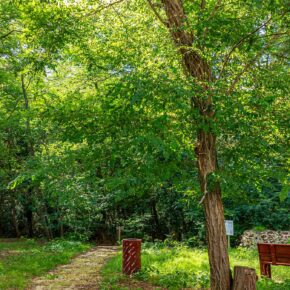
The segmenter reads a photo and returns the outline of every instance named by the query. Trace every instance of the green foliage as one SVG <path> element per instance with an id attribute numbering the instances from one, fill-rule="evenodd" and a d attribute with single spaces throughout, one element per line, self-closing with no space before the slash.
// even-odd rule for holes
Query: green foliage
<path id="1" fill-rule="evenodd" d="M 224 196 L 226 216 L 235 220 L 238 235 L 245 229 L 260 226 L 273 229 L 286 229 L 289 222 L 289 190 L 288 181 L 287 138 L 289 119 L 288 45 L 286 4 L 282 1 L 253 1 L 233 2 L 216 7 L 216 1 L 209 1 L 202 11 L 198 2 L 184 1 L 189 29 L 193 30 L 196 40 L 193 47 L 208 61 L 212 68 L 214 81 L 207 85 L 214 102 L 215 118 L 209 123 L 201 118 L 196 107 L 192 107 L 191 98 L 197 94 L 202 99 L 209 97 L 202 85 L 184 75 L 183 70 L 167 30 L 158 20 L 145 1 L 124 1 L 108 7 L 101 1 L 15 1 L 3 0 L 0 4 L 0 199 L 1 236 L 31 235 L 49 238 L 63 236 L 85 240 L 92 238 L 116 240 L 116 225 L 124 226 L 124 235 L 140 237 L 147 240 L 164 240 L 167 236 L 179 241 L 197 235 L 196 241 L 191 240 L 190 244 L 200 246 L 205 241 L 204 216 L 198 203 L 202 196 L 199 188 L 194 149 L 196 142 L 195 132 L 200 128 L 211 129 L 217 135 L 219 171 L 208 177 L 210 184 L 221 183 Z"/>
<path id="2" fill-rule="evenodd" d="M 0 241 L 0 248 L 3 255 L 0 259 L 0 289 L 25 289 L 27 285 L 32 277 L 40 275 L 55 267 L 56 265 L 61 264 L 68 263 L 73 256 L 90 248 L 91 245 L 73 241 L 61 240 L 57 240 L 47 243 L 43 243 L 33 240 L 26 240 L 21 240 L 9 242 Z"/>

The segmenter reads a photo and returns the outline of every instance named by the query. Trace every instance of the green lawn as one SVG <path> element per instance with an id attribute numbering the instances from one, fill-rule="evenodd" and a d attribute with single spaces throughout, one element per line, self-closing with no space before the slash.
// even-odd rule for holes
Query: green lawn
<path id="1" fill-rule="evenodd" d="M 47 243 L 42 243 L 32 240 L 25 240 L 20 239 L 15 241 L 4 240 L 0 240 L 0 289 L 24 289 L 25 287 L 32 277 L 40 275 L 55 267 L 56 265 L 68 263 L 71 257 L 90 248 L 90 245 L 72 241 L 61 240 L 57 240 Z"/>
<path id="2" fill-rule="evenodd" d="M 135 278 L 152 283 L 157 286 L 165 287 L 169 289 L 175 289 L 190 288 L 197 289 L 209 287 L 209 270 L 207 253 L 205 249 L 193 249 L 182 246 L 172 247 L 174 248 L 152 246 L 148 247 L 144 246 L 142 252 L 142 271 L 135 276 Z M 280 267 L 272 267 L 273 279 L 259 279 L 258 284 L 258 290 L 290 290 L 290 267 L 278 266 Z M 258 258 L 256 250 L 251 250 L 241 248 L 237 249 L 231 249 L 230 254 L 231 266 L 238 265 L 250 266 L 256 268 L 258 275 L 260 275 Z M 124 278 L 121 274 L 121 253 L 108 262 L 103 269 L 103 274 L 105 278 L 104 288 L 108 285 L 112 285 L 118 281 L 122 281 Z"/>

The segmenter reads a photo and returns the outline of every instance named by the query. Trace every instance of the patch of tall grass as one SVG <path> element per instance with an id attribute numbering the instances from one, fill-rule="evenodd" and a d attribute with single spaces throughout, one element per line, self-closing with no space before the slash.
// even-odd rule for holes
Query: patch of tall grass
<path id="1" fill-rule="evenodd" d="M 209 289 L 209 268 L 208 257 L 206 249 L 198 248 L 190 248 L 183 245 L 175 245 L 172 247 L 165 246 L 161 244 L 144 244 L 142 251 L 142 270 L 138 273 L 134 275 L 134 278 L 149 282 L 157 286 L 164 287 L 168 289 L 181 289 L 185 288 L 196 289 Z M 278 266 L 280 267 L 272 267 L 272 280 L 263 278 L 259 278 L 257 285 L 258 290 L 290 290 L 290 267 Z M 230 250 L 230 254 L 231 266 L 240 265 L 255 268 L 258 274 L 260 273 L 258 255 L 256 250 L 250 249 L 239 248 Z M 116 283 L 124 278 L 121 273 L 121 251 L 117 256 L 113 258 L 107 263 L 103 269 L 103 274 L 106 282 L 112 283 Z"/>

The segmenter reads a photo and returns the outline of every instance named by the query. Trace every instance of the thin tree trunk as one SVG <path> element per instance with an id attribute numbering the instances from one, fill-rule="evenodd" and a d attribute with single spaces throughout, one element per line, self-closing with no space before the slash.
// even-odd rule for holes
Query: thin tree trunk
<path id="1" fill-rule="evenodd" d="M 43 222 L 43 227 L 45 235 L 49 241 L 50 240 L 52 239 L 52 238 L 49 228 L 48 229 L 47 219 L 44 214 L 42 218 Z"/>
<path id="2" fill-rule="evenodd" d="M 51 222 L 48 216 L 48 215 L 47 213 L 45 217 L 46 219 L 46 224 L 47 222 L 50 238 L 51 239 L 55 238 L 54 237 L 53 232 L 51 228 Z"/>
<path id="3" fill-rule="evenodd" d="M 30 156 L 34 156 L 34 147 L 33 140 L 31 134 L 30 121 L 30 117 L 28 116 L 26 120 L 26 128 L 27 140 L 28 138 L 27 144 L 28 152 Z M 29 102 L 25 85 L 24 75 L 21 75 L 21 82 L 22 90 L 24 101 L 24 106 L 27 112 L 30 110 L 29 106 Z"/>
<path id="4" fill-rule="evenodd" d="M 33 225 L 33 214 L 32 197 L 33 191 L 32 186 L 29 186 L 27 193 L 25 209 L 25 213 L 27 221 L 28 235 L 31 239 L 32 238 L 34 234 Z M 26 124 L 26 130 L 27 140 L 26 144 L 28 156 L 34 157 L 34 147 L 33 140 L 31 136 L 30 119 L 29 115 L 28 117 L 27 115 Z M 29 112 L 30 108 L 29 107 L 29 101 L 27 95 L 27 91 L 26 91 L 24 75 L 22 73 L 21 78 L 21 82 L 22 90 L 24 101 L 24 106 L 26 111 Z"/>
<path id="5" fill-rule="evenodd" d="M 21 235 L 21 234 L 19 230 L 19 226 L 17 217 L 16 202 L 16 195 L 14 191 L 10 191 L 9 193 L 8 191 L 8 196 L 12 197 L 11 198 L 12 212 L 12 220 L 15 231 L 16 236 L 18 239 Z M 15 147 L 15 143 L 14 145 L 13 140 L 11 137 L 11 132 L 10 128 L 8 128 L 5 130 L 8 134 L 6 135 L 8 136 L 4 143 L 6 143 L 9 150 L 9 151 L 14 149 L 12 148 Z M 11 163 L 9 163 L 9 168 L 10 172 L 13 172 Z"/>
<path id="6" fill-rule="evenodd" d="M 199 111 L 200 115 L 200 119 L 203 124 L 202 128 L 207 127 L 206 129 L 199 129 L 197 133 L 196 156 L 201 190 L 204 195 L 202 200 L 204 205 L 206 220 L 206 226 L 211 280 L 211 290 L 229 290 L 231 287 L 231 277 L 224 221 L 224 214 L 222 202 L 220 185 L 216 182 L 209 183 L 209 176 L 217 170 L 217 162 L 216 139 L 211 129 L 211 125 L 214 120 L 213 104 L 209 85 L 212 80 L 212 75 L 211 70 L 208 64 L 192 47 L 194 40 L 193 32 L 187 29 L 186 17 L 181 0 L 162 0 L 165 10 L 167 18 L 166 22 L 174 42 L 178 49 L 181 55 L 185 74 L 193 78 L 193 80 L 203 88 L 203 93 L 199 96 L 192 97 L 192 103 Z"/>
<path id="7" fill-rule="evenodd" d="M 51 232 L 49 228 L 49 225 L 47 215 L 47 211 L 45 206 L 43 206 L 43 207 L 39 212 L 39 216 L 41 217 L 43 229 L 44 231 L 44 233 L 48 240 L 52 239 L 53 238 L 51 234 Z"/>
<path id="8" fill-rule="evenodd" d="M 25 216 L 27 221 L 27 225 L 28 237 L 31 238 L 34 236 L 33 223 L 33 213 L 31 207 L 31 206 L 29 203 L 27 206 L 26 204 L 26 209 Z"/>
<path id="9" fill-rule="evenodd" d="M 63 218 L 61 214 L 59 217 L 59 229 L 60 237 L 63 238 L 64 237 L 64 233 Z"/>
<path id="10" fill-rule="evenodd" d="M 151 211 L 153 224 L 152 229 L 152 241 L 154 242 L 157 237 L 157 236 L 159 232 L 159 220 L 157 211 L 156 206 L 156 202 L 153 198 L 151 201 Z"/>
<path id="11" fill-rule="evenodd" d="M 12 217 L 13 223 L 15 230 L 16 237 L 19 238 L 21 235 L 19 229 L 17 216 L 16 205 L 15 201 L 12 197 Z"/>

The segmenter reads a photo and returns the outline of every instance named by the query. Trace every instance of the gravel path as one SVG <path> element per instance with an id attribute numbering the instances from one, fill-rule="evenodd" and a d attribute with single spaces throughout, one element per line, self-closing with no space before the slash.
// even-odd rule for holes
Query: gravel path
<path id="1" fill-rule="evenodd" d="M 73 259 L 70 264 L 63 265 L 59 266 L 55 269 L 49 272 L 44 276 L 35 278 L 27 289 L 28 290 L 47 290 L 72 289 L 77 290 L 81 289 L 92 290 L 101 289 L 100 286 L 101 281 L 100 270 L 104 264 L 106 260 L 116 254 L 117 250 L 117 247 L 111 246 L 99 246 L 85 253 L 80 255 Z"/>

